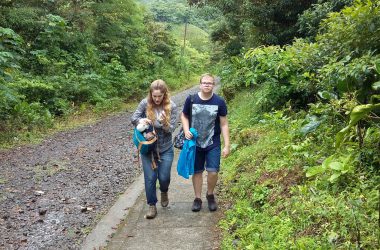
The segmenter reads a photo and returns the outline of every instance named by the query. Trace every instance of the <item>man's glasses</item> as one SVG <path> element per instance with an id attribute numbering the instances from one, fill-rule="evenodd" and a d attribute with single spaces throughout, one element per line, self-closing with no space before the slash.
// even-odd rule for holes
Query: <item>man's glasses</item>
<path id="1" fill-rule="evenodd" d="M 202 85 L 214 85 L 214 83 L 212 82 L 201 82 Z"/>

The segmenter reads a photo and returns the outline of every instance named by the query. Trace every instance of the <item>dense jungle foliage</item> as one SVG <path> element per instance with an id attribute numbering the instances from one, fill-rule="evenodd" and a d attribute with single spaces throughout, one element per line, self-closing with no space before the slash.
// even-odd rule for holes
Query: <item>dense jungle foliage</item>
<path id="1" fill-rule="evenodd" d="M 291 43 L 294 37 L 313 37 L 316 33 L 320 21 L 330 12 L 337 11 L 350 4 L 353 0 L 310 0 L 306 1 L 286 0 L 256 0 L 252 1 L 242 0 L 233 1 L 227 0 L 189 0 L 188 2 L 193 6 L 200 6 L 203 8 L 206 6 L 219 10 L 218 13 L 221 13 L 220 21 L 212 28 L 211 38 L 215 43 L 224 45 L 224 52 L 229 56 L 239 54 L 242 48 L 250 48 L 262 45 L 285 45 Z"/>
<path id="2" fill-rule="evenodd" d="M 306 1 L 284 0 L 190 0 L 186 1 L 162 0 L 108 0 L 71 0 L 3 0 L 0 5 L 0 126 L 1 141 L 12 140 L 20 132 L 53 126 L 55 119 L 91 109 L 96 111 L 111 110 L 123 103 L 141 97 L 152 79 L 164 78 L 172 89 L 179 88 L 192 77 L 215 65 L 222 82 L 221 94 L 228 100 L 232 147 L 232 155 L 223 160 L 218 197 L 225 215 L 219 224 L 222 231 L 221 249 L 379 249 L 380 241 L 379 197 L 380 179 L 380 0 L 312 0 Z M 184 38 L 183 27 L 187 27 L 188 37 Z"/>
<path id="3" fill-rule="evenodd" d="M 281 46 L 280 40 L 272 44 L 264 41 L 261 46 L 250 49 L 239 48 L 239 56 L 231 57 L 221 63 L 222 92 L 229 103 L 229 117 L 233 147 L 233 154 L 223 162 L 220 193 L 227 209 L 220 225 L 223 232 L 222 249 L 379 249 L 379 235 L 380 142 L 380 1 L 318 1 L 299 14 L 297 19 L 299 36 L 290 28 L 287 41 L 294 42 Z M 236 3 L 229 1 L 204 1 L 220 8 Z M 239 1 L 242 9 L 255 2 L 257 8 L 268 1 Z M 279 32 L 273 30 L 275 37 L 282 37 L 286 29 Z M 229 15 L 226 20 L 246 17 Z M 275 1 L 281 6 L 292 1 Z M 250 35 L 262 37 L 259 31 Z M 230 54 L 227 42 L 225 53 Z"/>
<path id="4" fill-rule="evenodd" d="M 150 11 L 144 5 L 132 0 L 111 0 L 107 1 L 75 0 L 70 1 L 56 0 L 4 0 L 0 4 L 0 143 L 14 143 L 21 134 L 32 135 L 34 131 L 53 127 L 57 118 L 70 116 L 90 110 L 97 113 L 119 109 L 123 103 L 139 99 L 144 95 L 151 81 L 162 77 L 173 91 L 187 85 L 193 77 L 199 75 L 208 62 L 209 54 L 207 49 L 193 48 L 190 42 L 183 46 L 183 31 L 173 32 L 172 24 L 178 26 L 186 20 L 157 20 L 157 12 Z M 187 16 L 202 23 L 202 17 L 192 13 L 188 14 L 186 7 L 176 10 L 177 15 Z M 209 38 L 201 28 L 191 27 L 195 37 L 200 36 L 204 39 L 197 39 L 203 43 Z M 182 5 L 188 7 L 185 1 Z"/>

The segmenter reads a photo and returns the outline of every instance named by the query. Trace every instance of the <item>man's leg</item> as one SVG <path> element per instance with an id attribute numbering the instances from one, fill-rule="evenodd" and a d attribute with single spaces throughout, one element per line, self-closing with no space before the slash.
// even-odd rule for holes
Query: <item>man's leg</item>
<path id="1" fill-rule="evenodd" d="M 216 172 L 207 172 L 207 194 L 213 194 L 214 192 L 215 187 L 217 183 L 218 177 L 218 173 Z"/>
<path id="2" fill-rule="evenodd" d="M 195 173 L 192 177 L 193 186 L 195 195 L 195 198 L 201 198 L 201 194 L 203 181 L 203 173 L 201 172 L 199 173 Z"/>
<path id="3" fill-rule="evenodd" d="M 217 204 L 215 200 L 214 190 L 216 186 L 218 178 L 218 174 L 220 167 L 221 147 L 220 149 L 220 146 L 212 149 L 206 153 L 206 169 L 208 174 L 207 177 L 207 191 L 206 196 L 208 203 L 208 207 L 210 211 L 216 211 L 217 209 Z"/>
<path id="4" fill-rule="evenodd" d="M 205 155 L 203 151 L 197 151 L 196 154 L 195 158 L 194 173 L 192 177 L 192 181 L 194 190 L 195 198 L 192 206 L 192 210 L 193 212 L 197 212 L 201 210 L 202 204 L 201 196 L 203 180 L 203 175 L 205 159 Z"/>

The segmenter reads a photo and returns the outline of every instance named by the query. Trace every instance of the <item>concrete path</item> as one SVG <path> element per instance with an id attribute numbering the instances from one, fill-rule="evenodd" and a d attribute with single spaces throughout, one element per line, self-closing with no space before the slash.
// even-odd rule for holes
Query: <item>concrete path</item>
<path id="1" fill-rule="evenodd" d="M 152 220 L 148 220 L 144 218 L 148 208 L 146 204 L 143 175 L 142 175 L 120 196 L 115 204 L 86 238 L 83 243 L 81 249 L 84 250 L 113 249 L 154 249 L 174 249 L 178 250 L 185 249 L 219 249 L 219 237 L 216 225 L 221 214 L 219 210 L 215 212 L 209 212 L 205 198 L 206 188 L 206 172 L 204 175 L 204 181 L 202 194 L 203 206 L 202 210 L 196 213 L 192 212 L 191 208 L 194 197 L 191 179 L 187 180 L 177 175 L 176 165 L 179 153 L 175 148 L 175 156 L 172 167 L 171 176 L 171 183 L 169 189 L 169 207 L 162 208 L 159 200 L 157 204 L 158 213 L 156 218 Z M 193 94 L 197 92 L 199 87 L 195 86 L 187 91 L 188 93 L 176 95 L 172 97 L 181 110 L 184 102 L 188 94 Z M 157 187 L 157 196 L 160 200 L 159 190 Z M 216 85 L 215 90 L 219 90 L 219 85 Z M 179 127 L 174 133 L 178 133 Z"/>
<path id="2" fill-rule="evenodd" d="M 201 212 L 192 212 L 191 208 L 194 197 L 191 179 L 187 180 L 177 175 L 176 165 L 179 152 L 176 150 L 176 156 L 173 163 L 170 188 L 169 191 L 169 206 L 165 208 L 161 207 L 160 200 L 157 204 L 158 213 L 156 218 L 152 220 L 148 220 L 144 218 L 148 207 L 146 204 L 145 193 L 143 190 L 135 205 L 130 210 L 127 216 L 119 226 L 118 230 L 114 233 L 106 248 L 111 250 L 122 249 L 219 249 L 218 235 L 216 225 L 220 214 L 219 210 L 215 212 L 209 212 L 206 199 L 202 197 L 203 205 Z M 206 192 L 206 174 L 204 174 L 204 182 L 202 195 L 204 196 Z M 158 189 L 158 199 L 160 199 L 160 194 Z"/>

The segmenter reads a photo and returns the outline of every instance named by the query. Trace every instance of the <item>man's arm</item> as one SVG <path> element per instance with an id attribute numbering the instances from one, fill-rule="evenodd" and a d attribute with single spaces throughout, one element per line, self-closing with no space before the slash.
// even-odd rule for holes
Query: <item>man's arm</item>
<path id="1" fill-rule="evenodd" d="M 185 138 L 189 140 L 191 139 L 193 135 L 192 134 L 189 130 L 189 119 L 185 116 L 183 112 L 181 114 L 181 121 L 183 129 L 185 136 Z"/>
<path id="2" fill-rule="evenodd" d="M 222 155 L 223 157 L 227 157 L 230 153 L 230 143 L 229 132 L 229 128 L 227 116 L 220 116 L 220 125 L 223 138 L 224 142 L 224 147 L 222 151 Z"/>

